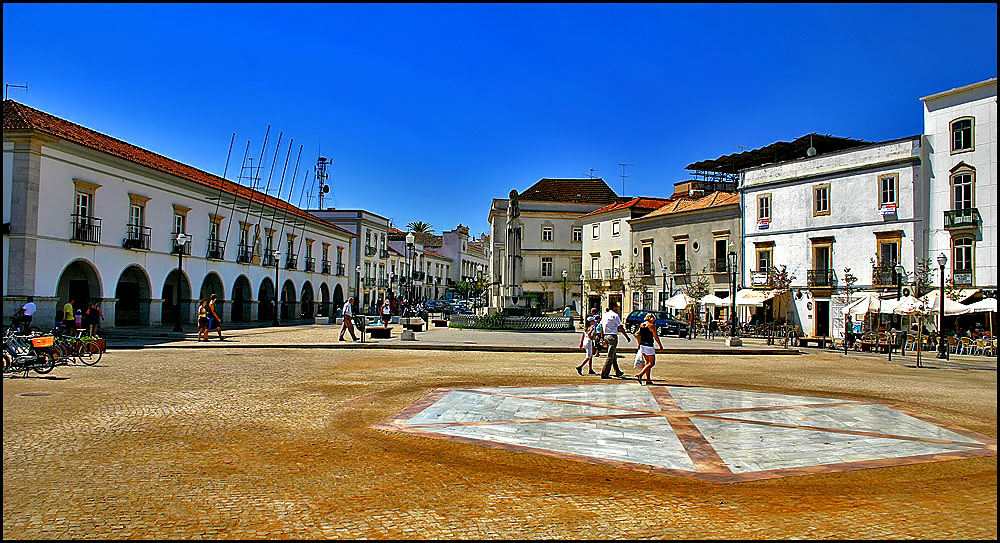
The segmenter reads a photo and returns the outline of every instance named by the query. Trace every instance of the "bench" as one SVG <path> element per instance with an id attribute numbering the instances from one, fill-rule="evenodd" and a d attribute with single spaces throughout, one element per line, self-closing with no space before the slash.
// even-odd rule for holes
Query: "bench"
<path id="1" fill-rule="evenodd" d="M 432 321 L 435 327 L 448 327 L 448 321 L 445 319 L 432 319 Z"/>
<path id="2" fill-rule="evenodd" d="M 824 337 L 805 336 L 798 338 L 798 343 L 800 347 L 807 347 L 811 343 L 815 342 L 819 348 L 824 348 L 826 344 L 832 341 L 832 338 Z"/>
<path id="3" fill-rule="evenodd" d="M 391 337 L 391 327 L 383 326 L 368 326 L 366 330 L 373 339 L 377 338 L 388 339 Z"/>
<path id="4" fill-rule="evenodd" d="M 406 329 L 414 332 L 418 332 L 422 331 L 424 324 L 422 321 L 416 321 L 418 322 L 406 323 L 403 325 Z"/>

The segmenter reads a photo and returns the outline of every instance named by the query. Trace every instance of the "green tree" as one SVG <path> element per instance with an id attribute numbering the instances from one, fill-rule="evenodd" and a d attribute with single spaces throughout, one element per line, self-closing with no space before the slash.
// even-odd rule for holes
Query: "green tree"
<path id="1" fill-rule="evenodd" d="M 420 221 L 413 221 L 406 226 L 410 231 L 424 233 L 433 233 L 434 230 L 431 224 Z"/>

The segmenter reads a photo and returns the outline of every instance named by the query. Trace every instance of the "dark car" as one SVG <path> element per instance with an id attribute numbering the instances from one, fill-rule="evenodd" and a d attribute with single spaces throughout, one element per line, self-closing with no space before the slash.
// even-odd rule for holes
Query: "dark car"
<path id="1" fill-rule="evenodd" d="M 625 321 L 626 329 L 633 333 L 637 330 L 639 326 L 645 319 L 647 314 L 652 313 L 654 316 L 654 323 L 657 330 L 657 334 L 662 336 L 669 335 L 675 335 L 682 337 L 687 335 L 688 327 L 687 323 L 669 315 L 665 312 L 645 310 L 633 310 L 627 317 Z"/>

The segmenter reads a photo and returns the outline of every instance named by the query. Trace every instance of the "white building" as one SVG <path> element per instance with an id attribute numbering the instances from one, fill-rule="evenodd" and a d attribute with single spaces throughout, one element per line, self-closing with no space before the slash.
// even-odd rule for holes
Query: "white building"
<path id="1" fill-rule="evenodd" d="M 799 156 L 774 163 L 744 168 L 742 174 L 744 253 L 742 272 L 753 288 L 768 291 L 775 285 L 774 269 L 785 269 L 791 277 L 789 300 L 771 300 L 759 308 L 757 316 L 763 323 L 777 318 L 798 325 L 806 336 L 841 335 L 844 299 L 840 296 L 848 273 L 858 278 L 854 290 L 896 290 L 914 271 L 918 257 L 924 254 L 923 238 L 925 194 L 921 185 L 921 136 L 876 143 L 811 135 L 796 140 Z M 806 139 L 813 139 L 811 152 L 802 148 Z"/>
<path id="2" fill-rule="evenodd" d="M 454 229 L 443 233 L 441 237 L 442 244 L 433 251 L 451 260 L 449 271 L 449 288 L 459 281 L 471 282 L 487 276 L 489 263 L 484 247 L 474 240 L 470 240 L 468 227 L 460 224 Z"/>
<path id="3" fill-rule="evenodd" d="M 580 308 L 579 279 L 582 269 L 583 228 L 579 220 L 585 214 L 618 201 L 618 195 L 600 178 L 582 179 L 541 179 L 519 195 L 524 278 L 522 289 L 531 306 L 540 310 L 547 310 L 569 306 Z M 503 274 L 506 252 L 504 248 L 508 199 L 494 199 L 488 217 L 491 227 L 490 236 L 490 307 L 495 311 L 503 308 Z"/>
<path id="4" fill-rule="evenodd" d="M 925 203 L 928 230 L 927 257 L 935 262 L 939 254 L 948 256 L 946 277 L 962 288 L 997 290 L 997 79 L 987 80 L 922 98 L 924 110 L 925 177 L 930 196 Z M 939 280 L 938 265 L 934 264 L 934 276 Z"/>
<path id="5" fill-rule="evenodd" d="M 602 309 L 609 307 L 612 301 L 617 305 L 622 315 L 642 307 L 642 295 L 646 288 L 628 288 L 644 284 L 644 278 L 657 273 L 650 263 L 651 256 L 645 252 L 633 253 L 632 220 L 643 216 L 667 204 L 668 199 L 636 197 L 602 207 L 582 216 L 579 221 L 582 227 L 583 240 L 582 244 L 583 286 L 586 291 L 586 307 Z M 639 294 L 638 304 L 630 300 L 629 291 Z M 570 279 L 578 282 L 581 276 L 577 275 Z"/>
<path id="6" fill-rule="evenodd" d="M 356 234 L 349 249 L 349 261 L 356 264 L 346 271 L 350 287 L 349 296 L 356 296 L 356 309 L 365 312 L 378 312 L 382 301 L 388 296 L 391 289 L 391 268 L 389 260 L 391 255 L 388 247 L 389 219 L 366 210 L 329 208 L 324 210 L 307 210 L 311 214 Z"/>
<path id="7" fill-rule="evenodd" d="M 102 327 L 165 324 L 194 321 L 197 301 L 216 293 L 224 321 L 271 321 L 276 285 L 280 285 L 280 319 L 309 319 L 332 311 L 330 304 L 347 289 L 346 277 L 334 273 L 328 260 L 348 246 L 356 235 L 280 200 L 8 99 L 3 110 L 3 277 L 4 313 L 10 315 L 31 295 L 39 308 L 33 321 L 43 326 L 53 323 L 58 309 L 71 298 L 78 309 L 93 301 L 100 302 L 105 318 Z M 178 232 L 191 242 L 176 247 Z"/>

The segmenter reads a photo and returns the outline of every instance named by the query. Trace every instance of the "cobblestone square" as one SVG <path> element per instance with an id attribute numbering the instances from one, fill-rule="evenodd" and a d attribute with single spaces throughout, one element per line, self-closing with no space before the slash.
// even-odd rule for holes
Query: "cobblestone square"
<path id="1" fill-rule="evenodd" d="M 599 418 L 616 411 L 592 401 L 594 391 L 617 397 L 631 410 L 656 410 L 661 404 L 639 393 L 663 387 L 685 412 L 725 409 L 745 427 L 768 428 L 828 425 L 850 420 L 852 432 L 916 436 L 915 444 L 958 443 L 964 438 L 947 433 L 957 428 L 996 440 L 996 364 L 915 368 L 911 362 L 810 350 L 799 356 L 661 354 L 653 371 L 654 387 L 576 375 L 577 354 L 386 349 L 257 349 L 237 333 L 230 343 L 175 342 L 152 349 L 107 352 L 97 367 L 59 367 L 50 375 L 3 379 L 3 538 L 883 538 L 996 538 L 996 455 L 992 455 L 726 483 L 536 453 L 390 431 L 378 426 L 439 390 L 520 390 L 541 399 L 572 401 L 554 414 L 551 401 L 505 403 L 498 394 L 481 394 L 485 411 L 513 418 Z M 797 404 L 794 409 L 761 410 L 746 398 L 768 398 L 772 407 L 788 396 L 844 405 L 839 413 Z M 606 418 L 599 425 L 617 432 L 649 429 L 654 417 Z M 276 331 L 269 342 L 300 342 L 302 328 Z M 861 407 L 898 406 L 904 414 L 853 412 Z M 906 413 L 933 418 L 940 433 L 929 432 Z M 594 444 L 593 454 L 608 456 L 616 445 L 613 439 Z M 698 424 L 723 424 L 721 415 L 706 415 Z M 692 394 L 709 389 L 744 392 Z M 762 454 L 759 462 L 775 461 L 775 455 Z M 580 438 L 571 427 L 563 435 Z"/>

